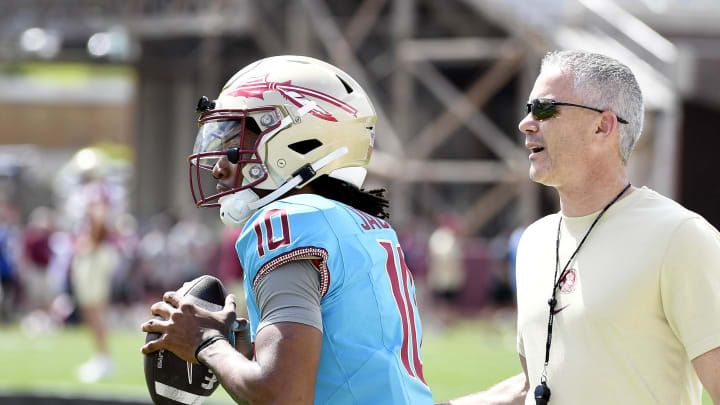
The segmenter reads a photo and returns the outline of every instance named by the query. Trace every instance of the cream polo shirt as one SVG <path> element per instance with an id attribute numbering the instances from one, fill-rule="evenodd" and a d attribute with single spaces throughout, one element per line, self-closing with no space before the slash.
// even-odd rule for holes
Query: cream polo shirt
<path id="1" fill-rule="evenodd" d="M 641 188 L 615 203 L 600 219 L 570 266 L 571 270 L 559 287 L 548 371 L 548 385 L 552 392 L 551 405 L 604 404 L 701 405 L 701 386 L 690 360 L 720 345 L 720 233 L 699 215 L 647 188 Z M 544 362 L 548 315 L 555 263 L 555 247 L 559 213 L 539 219 L 525 231 L 519 245 L 517 257 L 518 325 L 518 351 L 527 361 L 530 389 L 525 404 L 534 405 L 533 390 L 539 382 Z M 564 266 L 599 212 L 583 217 L 563 217 L 560 244 L 560 268 Z"/>

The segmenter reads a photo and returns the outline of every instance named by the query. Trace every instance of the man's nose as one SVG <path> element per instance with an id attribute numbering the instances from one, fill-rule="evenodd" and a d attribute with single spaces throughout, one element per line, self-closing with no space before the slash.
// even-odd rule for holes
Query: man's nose
<path id="1" fill-rule="evenodd" d="M 529 113 L 519 122 L 518 126 L 519 130 L 524 133 L 530 133 L 537 132 L 538 128 L 538 122 L 532 114 L 533 113 Z"/>
<path id="2" fill-rule="evenodd" d="M 220 180 L 225 179 L 229 177 L 231 170 L 230 163 L 225 155 L 217 161 L 212 170 L 212 174 L 216 179 Z"/>

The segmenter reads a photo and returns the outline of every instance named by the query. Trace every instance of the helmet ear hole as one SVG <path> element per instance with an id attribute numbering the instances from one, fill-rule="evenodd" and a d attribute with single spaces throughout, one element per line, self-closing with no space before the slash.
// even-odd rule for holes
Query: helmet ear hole
<path id="1" fill-rule="evenodd" d="M 300 154 L 304 155 L 321 146 L 322 146 L 322 142 L 316 139 L 308 139 L 310 140 L 305 140 L 288 145 L 290 149 Z"/>
<path id="2" fill-rule="evenodd" d="M 348 94 L 350 94 L 354 91 L 350 85 L 338 75 L 335 76 L 338 78 L 338 79 L 343 85 Z"/>

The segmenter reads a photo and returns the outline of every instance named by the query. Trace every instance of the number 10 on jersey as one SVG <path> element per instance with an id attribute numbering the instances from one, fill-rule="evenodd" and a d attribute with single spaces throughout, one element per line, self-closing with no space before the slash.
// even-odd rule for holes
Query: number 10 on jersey
<path id="1" fill-rule="evenodd" d="M 400 245 L 393 246 L 393 242 L 386 240 L 376 240 L 387 253 L 386 269 L 392 290 L 392 294 L 398 309 L 402 323 L 402 336 L 401 359 L 405 368 L 410 376 L 417 378 L 426 385 L 422 370 L 422 363 L 420 359 L 420 351 L 421 341 L 415 321 L 415 314 L 417 306 L 414 296 L 410 295 L 410 288 L 414 287 L 412 276 L 406 264 Z"/>

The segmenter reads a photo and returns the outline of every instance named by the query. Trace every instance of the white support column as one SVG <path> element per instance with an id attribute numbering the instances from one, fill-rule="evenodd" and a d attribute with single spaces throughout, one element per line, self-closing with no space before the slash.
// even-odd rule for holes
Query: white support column
<path id="1" fill-rule="evenodd" d="M 412 37 L 414 26 L 415 0 L 397 0 L 392 3 L 392 19 L 393 25 L 392 36 L 395 49 L 395 71 L 393 75 L 392 89 L 392 105 L 390 109 L 399 141 L 406 144 L 414 142 L 412 133 L 415 129 L 412 123 L 413 115 L 410 108 L 414 104 L 415 84 L 410 72 L 409 62 L 404 59 L 401 51 L 403 43 Z M 394 179 L 390 184 L 391 210 L 391 217 L 396 226 L 401 226 L 411 219 L 411 200 L 414 194 L 410 187 L 415 187 L 408 183 L 405 178 Z"/>
<path id="2" fill-rule="evenodd" d="M 654 126 L 654 131 L 655 141 L 653 144 L 653 156 L 651 184 L 654 189 L 660 193 L 672 199 L 676 199 L 678 192 L 678 176 L 679 156 L 677 152 L 679 144 L 678 139 L 679 126 L 681 121 L 681 110 L 678 102 L 674 102 L 668 108 L 658 112 Z"/>

